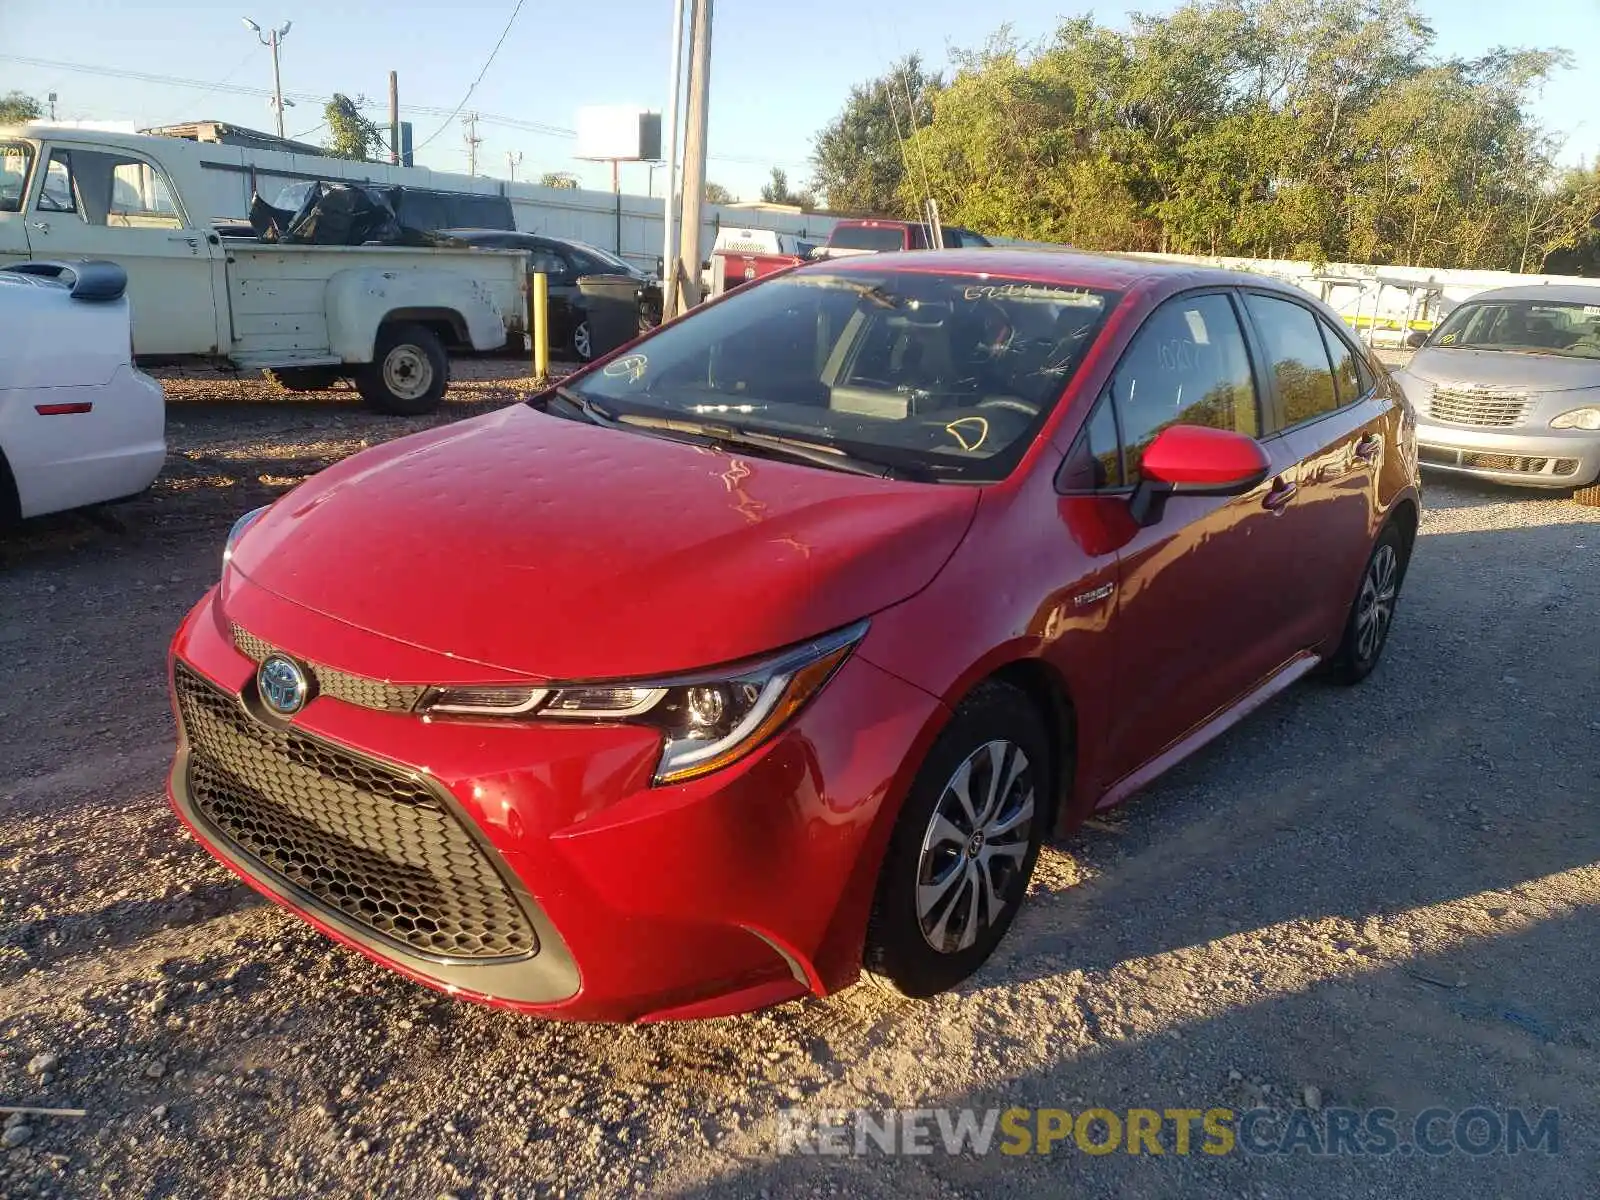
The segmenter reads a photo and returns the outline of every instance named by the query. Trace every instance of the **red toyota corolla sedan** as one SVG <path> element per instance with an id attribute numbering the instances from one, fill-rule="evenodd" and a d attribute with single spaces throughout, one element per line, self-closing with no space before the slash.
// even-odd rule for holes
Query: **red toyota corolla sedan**
<path id="1" fill-rule="evenodd" d="M 1301 292 L 1260 277 L 1068 254 L 981 250 L 871 256 L 809 266 L 738 289 L 518 406 L 360 452 L 234 525 L 220 582 L 186 617 L 172 646 L 171 679 L 181 738 L 170 782 L 173 806 L 209 849 L 260 891 L 378 962 L 453 994 L 557 1018 L 628 1020 L 719 1016 L 849 986 L 864 968 L 915 997 L 949 988 L 983 964 L 1018 913 L 1042 839 L 1127 796 L 1313 669 L 1351 683 L 1371 671 L 1384 647 L 1420 516 L 1411 412 L 1387 375 L 1330 311 Z"/>

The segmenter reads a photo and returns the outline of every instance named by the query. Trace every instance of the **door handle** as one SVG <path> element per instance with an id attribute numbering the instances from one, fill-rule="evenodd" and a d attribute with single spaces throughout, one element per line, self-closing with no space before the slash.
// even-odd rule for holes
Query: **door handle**
<path id="1" fill-rule="evenodd" d="M 1275 513 L 1281 513 L 1298 492 L 1299 488 L 1297 483 L 1280 478 L 1275 479 L 1271 488 L 1262 501 L 1262 506 L 1266 509 Z"/>
<path id="2" fill-rule="evenodd" d="M 26 224 L 33 229 L 42 233 L 48 234 L 51 227 L 49 223 L 40 221 L 31 221 Z"/>
<path id="3" fill-rule="evenodd" d="M 1363 438 L 1354 448 L 1354 458 L 1368 464 L 1375 462 L 1381 453 L 1382 441 L 1377 435 L 1373 434 Z"/>

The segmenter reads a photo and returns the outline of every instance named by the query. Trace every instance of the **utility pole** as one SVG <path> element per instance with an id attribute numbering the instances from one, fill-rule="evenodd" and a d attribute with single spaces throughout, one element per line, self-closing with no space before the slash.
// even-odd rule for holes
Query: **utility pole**
<path id="1" fill-rule="evenodd" d="M 682 188 L 683 195 L 679 258 L 683 307 L 691 307 L 700 300 L 701 240 L 701 217 L 706 179 L 706 144 L 709 110 L 709 84 L 712 26 L 712 0 L 691 0 L 690 61 Z"/>
<path id="2" fill-rule="evenodd" d="M 389 113 L 390 135 L 390 162 L 397 165 L 400 161 L 400 130 L 398 76 L 396 71 L 389 72 Z"/>
<path id="3" fill-rule="evenodd" d="M 678 172 L 677 167 L 679 122 L 679 105 L 682 86 L 682 47 L 684 23 L 684 0 L 671 0 L 673 13 L 671 44 L 671 61 L 667 113 L 667 171 L 664 196 L 664 246 L 662 258 L 662 284 L 664 319 L 671 319 L 677 312 L 676 264 L 678 260 L 678 246 L 675 236 L 675 205 L 677 201 Z"/>
<path id="4" fill-rule="evenodd" d="M 285 102 L 282 94 L 279 49 L 282 40 L 290 30 L 292 22 L 287 20 L 281 28 L 271 30 L 264 34 L 259 25 L 249 18 L 242 18 L 244 24 L 257 35 L 262 45 L 270 47 L 272 55 L 274 84 L 273 107 L 275 112 L 277 133 L 280 139 L 285 136 L 284 119 Z"/>
<path id="5" fill-rule="evenodd" d="M 518 167 L 523 159 L 523 155 L 520 151 L 514 155 L 508 151 L 506 156 L 508 165 L 509 182 L 514 184 L 516 180 L 516 171 Z"/>
<path id="6" fill-rule="evenodd" d="M 476 176 L 476 171 L 478 146 L 482 143 L 482 139 L 477 133 L 478 114 L 474 112 L 463 118 L 463 124 L 466 128 L 465 141 L 467 145 L 469 164 L 469 176 Z"/>

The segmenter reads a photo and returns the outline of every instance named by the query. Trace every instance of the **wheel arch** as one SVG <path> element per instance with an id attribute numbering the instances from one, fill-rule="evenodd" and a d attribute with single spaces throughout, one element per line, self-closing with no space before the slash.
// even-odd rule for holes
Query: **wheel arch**
<path id="1" fill-rule="evenodd" d="M 1059 829 L 1064 816 L 1070 815 L 1076 788 L 1076 771 L 1078 732 L 1077 709 L 1067 684 L 1058 671 L 1039 658 L 1020 658 L 1000 666 L 972 685 L 967 695 L 989 681 L 1003 683 L 1023 693 L 1039 713 L 1045 724 L 1051 755 L 1050 829 Z"/>
<path id="2" fill-rule="evenodd" d="M 398 324 L 415 324 L 427 328 L 434 333 L 447 348 L 470 348 L 471 340 L 466 321 L 460 312 L 452 308 L 440 306 L 415 306 L 393 309 L 385 314 L 379 324 L 379 329 Z"/>

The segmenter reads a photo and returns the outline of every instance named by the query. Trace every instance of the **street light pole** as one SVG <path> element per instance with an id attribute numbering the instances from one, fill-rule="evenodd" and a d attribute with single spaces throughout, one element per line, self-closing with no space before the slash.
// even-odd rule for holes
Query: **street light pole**
<path id="1" fill-rule="evenodd" d="M 662 260 L 662 284 L 664 319 L 670 319 L 678 313 L 677 265 L 679 248 L 675 227 L 675 207 L 678 185 L 678 141 L 680 122 L 679 108 L 682 89 L 683 65 L 684 0 L 671 0 L 673 12 L 671 40 L 671 65 L 666 122 L 667 149 L 664 200 L 664 248 Z"/>
<path id="2" fill-rule="evenodd" d="M 274 83 L 273 107 L 275 112 L 277 133 L 280 139 L 285 137 L 284 114 L 285 103 L 281 86 L 280 61 L 279 49 L 282 38 L 289 33 L 293 21 L 286 21 L 282 27 L 264 34 L 259 25 L 247 17 L 242 19 L 247 28 L 255 32 L 261 44 L 270 48 L 272 55 Z"/>

